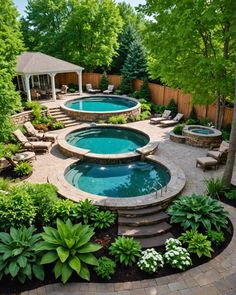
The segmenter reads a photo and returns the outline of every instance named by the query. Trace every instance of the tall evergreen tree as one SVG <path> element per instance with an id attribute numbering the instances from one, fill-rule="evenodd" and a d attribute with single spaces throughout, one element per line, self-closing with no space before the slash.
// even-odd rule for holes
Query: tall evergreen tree
<path id="1" fill-rule="evenodd" d="M 121 71 L 123 75 L 128 77 L 132 79 L 144 78 L 145 77 L 147 73 L 146 68 L 147 67 L 146 54 L 145 50 L 140 40 L 136 39 L 131 43 L 129 51 L 123 67 Z"/>
<path id="2" fill-rule="evenodd" d="M 17 20 L 18 14 L 16 9 L 11 0 L 5 0 L 1 2 L 0 25 L 0 141 L 4 141 L 8 137 L 11 130 L 11 119 L 10 115 L 20 106 L 20 98 L 19 94 L 15 91 L 15 87 L 12 82 L 15 75 L 16 65 L 16 58 L 20 53 L 23 49 L 23 44 L 21 39 L 21 35 L 18 21 Z"/>

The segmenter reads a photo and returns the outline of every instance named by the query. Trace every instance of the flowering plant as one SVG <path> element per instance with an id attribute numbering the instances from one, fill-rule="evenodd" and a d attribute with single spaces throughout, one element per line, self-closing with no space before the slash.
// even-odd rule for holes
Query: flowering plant
<path id="1" fill-rule="evenodd" d="M 161 254 L 155 251 L 156 250 L 152 248 L 144 251 L 141 251 L 141 257 L 138 262 L 137 264 L 140 268 L 142 270 L 149 273 L 153 273 L 157 271 L 161 266 L 162 268 L 164 264 L 164 260 Z"/>
<path id="2" fill-rule="evenodd" d="M 171 267 L 181 269 L 179 270 L 184 270 L 188 268 L 192 263 L 189 252 L 184 248 L 182 246 L 181 248 L 182 244 L 179 240 L 171 238 L 172 239 L 168 239 L 165 244 L 166 250 L 167 251 L 164 255 L 164 258 L 167 263 L 171 265 Z"/>

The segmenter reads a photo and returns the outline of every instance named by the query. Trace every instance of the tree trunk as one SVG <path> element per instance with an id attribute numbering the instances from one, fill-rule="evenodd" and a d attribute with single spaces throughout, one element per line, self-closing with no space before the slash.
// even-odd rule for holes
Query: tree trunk
<path id="1" fill-rule="evenodd" d="M 215 126 L 217 128 L 219 128 L 219 120 L 220 116 L 221 104 L 220 96 L 218 94 L 216 104 L 216 111 Z"/>
<path id="2" fill-rule="evenodd" d="M 221 129 L 223 124 L 224 117 L 225 105 L 226 101 L 225 103 L 225 99 L 223 96 L 221 100 L 220 111 L 219 116 L 218 129 Z"/>
<path id="3" fill-rule="evenodd" d="M 229 148 L 227 160 L 224 172 L 223 177 L 222 179 L 225 184 L 226 187 L 230 187 L 232 178 L 234 165 L 235 161 L 236 149 L 236 70 L 235 72 L 235 90 L 234 107 L 233 118 L 232 122 L 232 126 L 230 135 Z"/>

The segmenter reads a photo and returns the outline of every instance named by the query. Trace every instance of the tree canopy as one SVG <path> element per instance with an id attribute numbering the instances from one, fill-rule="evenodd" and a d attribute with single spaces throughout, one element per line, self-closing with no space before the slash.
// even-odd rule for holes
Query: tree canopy
<path id="1" fill-rule="evenodd" d="M 31 50 L 37 50 L 81 65 L 88 69 L 93 69 L 100 66 L 106 66 L 110 64 L 114 55 L 118 47 L 117 37 L 122 28 L 122 20 L 117 6 L 113 0 L 83 0 L 79 1 L 73 0 L 30 0 L 26 9 L 26 17 L 22 20 L 23 28 L 27 28 L 29 31 L 24 30 L 24 36 L 27 47 Z"/>
<path id="2" fill-rule="evenodd" d="M 11 124 L 10 116 L 20 105 L 20 99 L 19 95 L 16 91 L 12 81 L 15 75 L 16 65 L 16 58 L 20 53 L 23 48 L 23 44 L 21 39 L 21 35 L 18 21 L 17 20 L 18 13 L 11 0 L 6 0 L 1 3 L 0 26 L 0 111 L 0 140 L 2 141 L 6 139 L 10 132 Z"/>
<path id="3" fill-rule="evenodd" d="M 155 1 L 147 0 L 146 5 L 140 7 L 141 11 L 145 13 L 151 17 L 144 30 L 144 37 L 149 56 L 148 68 L 152 78 L 161 77 L 162 82 L 166 83 L 172 87 L 180 87 L 186 92 L 192 92 L 194 101 L 198 103 L 208 104 L 217 100 L 218 104 L 224 102 L 226 98 L 233 98 L 234 74 L 235 42 L 234 37 L 235 30 L 234 21 L 235 2 L 232 0 L 215 0 L 211 1 L 203 0 L 171 0 L 167 1 L 157 0 Z"/>

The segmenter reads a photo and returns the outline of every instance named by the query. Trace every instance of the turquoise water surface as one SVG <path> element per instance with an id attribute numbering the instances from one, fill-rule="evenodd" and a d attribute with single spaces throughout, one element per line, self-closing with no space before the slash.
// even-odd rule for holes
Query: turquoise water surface
<path id="1" fill-rule="evenodd" d="M 68 134 L 66 138 L 66 141 L 73 146 L 90 150 L 92 153 L 105 154 L 116 154 L 130 152 L 135 151 L 136 149 L 145 145 L 149 142 L 149 137 L 138 131 L 124 128 L 114 127 L 116 128 L 100 127 L 94 127 L 75 131 Z"/>
<path id="2" fill-rule="evenodd" d="M 97 97 L 92 96 L 94 97 L 90 97 L 82 99 L 77 99 L 70 101 L 65 104 L 67 107 L 75 110 L 79 110 L 91 112 L 103 112 L 116 111 L 120 111 L 128 109 L 133 107 L 137 104 L 136 102 L 129 99 L 122 98 L 116 97 L 102 97 L 96 96 Z"/>
<path id="3" fill-rule="evenodd" d="M 163 165 L 148 161 L 144 162 L 138 161 L 137 162 L 114 164 L 110 164 L 78 163 L 73 165 L 66 171 L 65 176 L 66 180 L 75 187 L 81 190 L 92 194 L 116 198 L 132 197 L 139 196 L 155 192 L 168 183 L 170 179 L 170 173 Z"/>
<path id="4" fill-rule="evenodd" d="M 214 131 L 210 129 L 200 128 L 194 128 L 190 130 L 194 133 L 206 135 L 215 133 L 214 132 Z"/>

